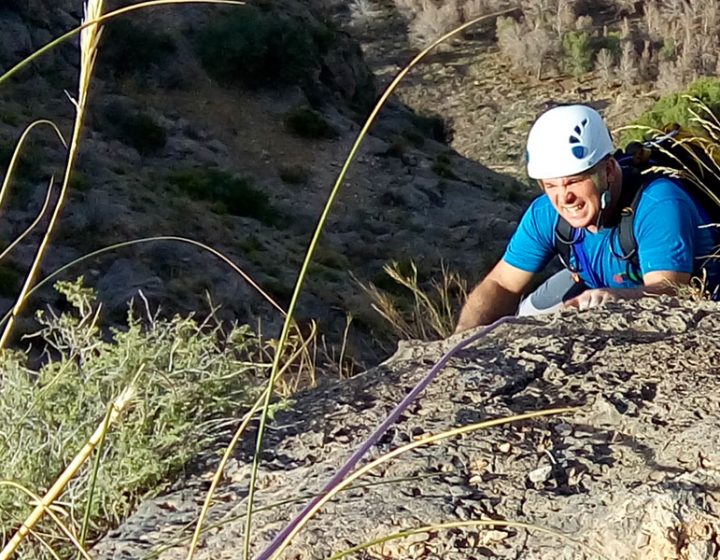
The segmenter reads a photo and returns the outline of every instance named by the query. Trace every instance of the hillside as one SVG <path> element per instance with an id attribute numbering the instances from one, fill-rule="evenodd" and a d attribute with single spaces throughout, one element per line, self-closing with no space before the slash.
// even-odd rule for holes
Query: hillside
<path id="1" fill-rule="evenodd" d="M 275 20 L 273 11 L 195 6 L 154 8 L 141 17 L 126 16 L 107 25 L 100 51 L 80 153 L 68 202 L 43 270 L 48 272 L 78 256 L 110 244 L 150 236 L 184 236 L 209 245 L 227 255 L 283 305 L 287 304 L 299 266 L 327 195 L 376 94 L 371 74 L 352 38 L 295 1 Z M 387 262 L 416 260 L 424 280 L 438 273 L 441 260 L 472 278 L 478 278 L 497 256 L 520 211 L 518 189 L 514 181 L 456 154 L 446 143 L 439 119 L 422 116 L 393 101 L 383 112 L 362 147 L 327 226 L 301 304 L 301 320 L 319 320 L 322 332 L 334 339 L 342 330 L 347 312 L 353 315 L 351 353 L 359 362 L 376 360 L 386 352 L 376 340 L 390 341 L 351 274 L 361 281 L 387 282 L 381 269 Z M 272 336 L 280 318 L 229 268 L 196 247 L 161 241 L 121 249 L 73 268 L 67 276 L 83 275 L 98 290 L 110 320 L 124 317 L 126 303 L 141 288 L 152 306 L 161 306 L 165 313 L 207 310 L 206 291 L 225 319 L 254 322 L 259 318 Z M 6 155 L 25 124 L 39 117 L 54 118 L 64 131 L 69 131 L 72 106 L 62 90 L 72 91 L 77 54 L 69 43 L 16 76 L 1 90 L 4 110 L 0 134 Z M 1 233 L 6 243 L 20 232 L 40 209 L 50 173 L 58 175 L 64 158 L 61 147 L 48 130 L 38 129 L 18 175 Z M 2 32 L 23 38 L 4 45 L 0 58 L 5 67 L 76 23 L 79 2 L 67 1 L 42 11 L 3 7 Z M 267 73 L 262 60 L 239 59 L 222 44 L 256 17 L 260 34 L 286 29 L 298 44 L 315 45 L 295 61 L 301 71 Z M 8 280 L 0 294 L 7 309 L 39 240 L 35 235 L 4 264 Z M 312 34 L 296 26 L 303 20 Z M 57 299 L 47 291 L 45 301 Z"/>

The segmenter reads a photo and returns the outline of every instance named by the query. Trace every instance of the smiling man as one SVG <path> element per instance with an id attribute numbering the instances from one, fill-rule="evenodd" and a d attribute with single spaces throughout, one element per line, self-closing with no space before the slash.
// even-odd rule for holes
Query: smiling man
<path id="1" fill-rule="evenodd" d="M 526 211 L 502 258 L 486 277 L 471 292 L 461 312 L 456 332 L 492 322 L 507 314 L 529 315 L 550 312 L 564 305 L 585 309 L 615 298 L 638 298 L 647 295 L 674 292 L 675 286 L 689 283 L 692 275 L 700 273 L 714 247 L 713 229 L 699 227 L 709 222 L 706 213 L 678 183 L 665 177 L 642 179 L 621 166 L 613 156 L 614 148 L 610 133 L 601 116 L 592 108 L 582 105 L 557 106 L 543 114 L 532 127 L 527 141 L 527 170 L 530 177 L 537 180 L 543 192 Z M 618 235 L 621 210 L 632 205 L 634 210 L 631 228 L 637 252 L 626 255 Z M 558 253 L 566 268 L 553 276 L 521 302 L 521 297 L 533 279 Z M 712 270 L 711 280 L 716 281 L 717 271 Z M 641 186 L 629 183 L 645 180 Z"/>

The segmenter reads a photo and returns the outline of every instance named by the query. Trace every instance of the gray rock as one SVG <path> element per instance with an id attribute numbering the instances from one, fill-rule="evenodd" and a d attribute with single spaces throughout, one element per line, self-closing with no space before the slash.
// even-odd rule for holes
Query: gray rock
<path id="1" fill-rule="evenodd" d="M 442 522 L 496 519 L 494 527 L 427 531 L 416 537 L 383 544 L 384 557 L 468 559 L 480 549 L 496 558 L 525 558 L 537 560 L 717 559 L 718 516 L 720 512 L 720 434 L 720 378 L 716 367 L 720 360 L 720 308 L 715 304 L 657 298 L 578 313 L 571 311 L 545 318 L 521 319 L 490 334 L 459 353 L 369 454 L 367 461 L 430 432 L 436 434 L 462 423 L 463 416 L 476 421 L 574 405 L 577 411 L 477 431 L 417 449 L 381 465 L 325 506 L 293 540 L 288 555 L 300 559 L 316 559 L 404 528 Z M 406 343 L 391 361 L 349 380 L 330 383 L 297 398 L 291 411 L 280 412 L 266 438 L 257 505 L 272 508 L 256 514 L 253 529 L 253 555 L 258 555 L 303 506 L 271 506 L 294 495 L 318 491 L 405 394 L 460 337 L 437 343 Z M 149 504 L 173 503 L 177 513 L 157 510 L 145 503 L 142 511 L 158 513 L 132 517 L 93 549 L 93 558 L 138 557 L 186 533 L 178 529 L 205 496 L 207 475 L 186 479 L 179 490 L 153 500 Z M 236 497 L 213 506 L 212 519 L 226 518 L 221 528 L 207 534 L 196 556 L 199 560 L 240 555 L 245 501 L 253 444 L 251 437 L 236 452 L 230 475 L 220 487 L 220 494 Z M 562 540 L 545 532 L 503 528 L 503 520 L 520 521 L 566 534 Z M 160 559 L 182 558 L 188 553 L 184 545 L 162 554 Z M 562 368 L 563 376 L 544 377 L 547 368 Z M 467 406 L 469 393 L 480 397 L 482 405 Z M 549 453 L 558 464 L 537 466 L 548 461 Z"/>

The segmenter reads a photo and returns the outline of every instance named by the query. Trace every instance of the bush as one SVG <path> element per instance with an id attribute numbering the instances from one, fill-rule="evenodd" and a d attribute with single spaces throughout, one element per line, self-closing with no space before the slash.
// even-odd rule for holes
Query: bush
<path id="1" fill-rule="evenodd" d="M 285 117 L 284 123 L 287 130 L 293 134 L 303 138 L 314 139 L 332 139 L 338 136 L 337 131 L 325 120 L 321 114 L 309 108 L 302 107 L 291 110 Z"/>
<path id="2" fill-rule="evenodd" d="M 289 184 L 306 184 L 311 175 L 311 171 L 307 168 L 301 165 L 284 165 L 279 168 L 278 173 L 282 181 Z"/>
<path id="3" fill-rule="evenodd" d="M 38 162 L 42 161 L 42 150 L 32 140 L 28 139 L 24 144 L 15 165 L 14 178 L 26 181 L 36 181 L 44 177 L 42 166 Z M 16 142 L 0 142 L 0 174 L 4 177 L 9 165 L 16 146 Z"/>
<path id="4" fill-rule="evenodd" d="M 438 142 L 445 144 L 449 144 L 452 140 L 452 129 L 442 116 L 436 114 L 422 115 L 412 113 L 411 120 L 415 127 L 424 135 Z"/>
<path id="5" fill-rule="evenodd" d="M 167 141 L 167 136 L 165 130 L 149 115 L 145 113 L 139 112 L 130 116 L 120 124 L 120 140 L 136 149 L 140 155 L 146 156 L 154 154 L 160 151 L 165 145 Z"/>
<path id="6" fill-rule="evenodd" d="M 110 341 L 98 329 L 94 293 L 80 283 L 58 283 L 57 287 L 74 308 L 66 314 L 39 313 L 40 330 L 32 339 L 47 361 L 36 371 L 29 369 L 25 354 L 6 351 L 0 354 L 3 382 L 0 398 L 0 462 L 3 466 L 3 476 L 38 492 L 50 486 L 101 423 L 112 401 L 131 385 L 135 392 L 119 420 L 111 428 L 103 445 L 90 513 L 91 538 L 119 522 L 144 496 L 161 492 L 166 482 L 214 439 L 229 417 L 240 416 L 261 392 L 259 370 L 253 363 L 260 350 L 259 338 L 245 325 L 224 334 L 214 322 L 199 324 L 193 318 L 151 319 L 145 328 L 133 313 L 129 313 L 126 330 L 114 330 Z M 88 500 L 93 469 L 80 469 L 63 494 L 64 521 L 78 535 Z M 1 529 L 4 536 L 11 534 L 34 506 L 25 495 L 6 485 L 0 488 Z M 35 529 L 65 558 L 76 556 L 67 549 L 67 541 L 48 520 Z M 36 550 L 25 549 L 17 555 L 24 558 L 51 558 L 38 544 Z"/>
<path id="7" fill-rule="evenodd" d="M 589 34 L 583 31 L 569 31 L 563 37 L 563 50 L 565 54 L 567 66 L 569 70 L 574 76 L 578 77 L 590 71 L 593 65 L 593 48 Z"/>
<path id="8" fill-rule="evenodd" d="M 279 11 L 263 11 L 250 6 L 233 11 L 231 15 L 216 18 L 201 31 L 197 45 L 198 52 L 205 69 L 211 77 L 226 85 L 240 84 L 249 87 L 301 85 L 310 85 L 320 68 L 320 60 L 335 39 L 334 33 L 325 26 L 298 21 Z"/>
<path id="9" fill-rule="evenodd" d="M 103 35 L 103 41 L 99 51 L 99 70 L 106 65 L 116 76 L 121 77 L 145 72 L 154 67 L 158 67 L 167 61 L 168 56 L 175 53 L 176 47 L 172 37 L 166 33 L 146 25 L 139 25 L 130 19 L 119 18 L 107 23 Z"/>
<path id="10" fill-rule="evenodd" d="M 167 181 L 178 188 L 193 199 L 210 201 L 216 203 L 216 210 L 220 212 L 226 212 L 233 215 L 253 218 L 269 225 L 276 225 L 279 215 L 270 203 L 267 195 L 255 187 L 250 178 L 238 178 L 226 171 L 213 168 L 205 168 L 174 172 L 167 177 Z"/>
<path id="11" fill-rule="evenodd" d="M 699 132 L 699 127 L 691 122 L 692 116 L 690 112 L 693 103 L 687 96 L 696 98 L 706 105 L 716 117 L 720 117 L 720 79 L 714 78 L 701 78 L 692 83 L 684 93 L 675 94 L 659 99 L 651 109 L 639 117 L 633 124 L 639 126 L 662 130 L 666 126 L 676 123 Z M 640 129 L 629 129 L 621 135 L 620 145 L 625 145 L 631 141 L 645 139 L 648 133 Z"/>
<path id="12" fill-rule="evenodd" d="M 164 128 L 156 122 L 154 118 L 145 112 L 131 108 L 120 102 L 113 102 L 103 108 L 101 117 L 104 122 L 104 128 L 109 136 L 118 140 L 123 143 L 136 149 L 140 155 L 146 156 L 156 154 L 166 145 L 167 136 Z"/>
<path id="13" fill-rule="evenodd" d="M 450 157 L 446 154 L 442 153 L 437 155 L 431 168 L 435 174 L 444 179 L 457 180 L 458 178 L 452 169 L 452 163 Z"/>

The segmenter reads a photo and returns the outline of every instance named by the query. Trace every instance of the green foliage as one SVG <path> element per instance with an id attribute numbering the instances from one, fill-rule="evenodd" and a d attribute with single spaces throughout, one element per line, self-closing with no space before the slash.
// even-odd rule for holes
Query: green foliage
<path id="1" fill-rule="evenodd" d="M 674 60 L 677 56 L 678 50 L 678 46 L 676 42 L 673 38 L 669 37 L 664 37 L 663 44 L 659 52 L 659 56 L 661 60 Z"/>
<path id="2" fill-rule="evenodd" d="M 424 143 L 424 136 L 416 130 L 408 128 L 401 132 L 402 137 L 409 142 L 413 146 L 417 148 L 421 148 Z"/>
<path id="3" fill-rule="evenodd" d="M 281 179 L 285 183 L 298 185 L 307 183 L 310 177 L 311 173 L 307 167 L 300 165 L 284 165 L 279 168 L 278 172 Z"/>
<path id="4" fill-rule="evenodd" d="M 589 33 L 582 31 L 569 31 L 564 34 L 562 42 L 567 64 L 569 70 L 574 76 L 579 77 L 592 69 L 594 51 L 593 50 L 592 42 Z"/>
<path id="5" fill-rule="evenodd" d="M 84 192 L 89 190 L 92 186 L 92 182 L 88 176 L 88 175 L 80 171 L 74 170 L 73 171 L 70 178 L 69 185 L 69 190 L 74 191 Z"/>
<path id="6" fill-rule="evenodd" d="M 264 11 L 250 6 L 246 6 L 231 13 L 214 19 L 200 32 L 197 48 L 202 62 L 209 75 L 223 84 L 230 85 L 238 84 L 251 87 L 299 85 L 309 85 L 319 70 L 321 58 L 336 39 L 334 32 L 325 26 L 300 21 L 280 11 Z"/>
<path id="7" fill-rule="evenodd" d="M 108 135 L 137 150 L 139 154 L 145 156 L 152 155 L 160 151 L 166 144 L 167 136 L 163 127 L 157 123 L 153 117 L 143 111 L 130 109 L 125 104 L 115 102 L 108 105 L 104 108 L 102 116 L 105 122 L 105 129 Z"/>
<path id="8" fill-rule="evenodd" d="M 116 76 L 121 77 L 142 73 L 167 62 L 169 55 L 175 54 L 176 46 L 172 37 L 163 31 L 151 26 L 138 24 L 135 20 L 126 18 L 115 18 L 105 27 L 102 44 L 99 50 L 99 68 L 102 69 L 106 64 Z"/>
<path id="9" fill-rule="evenodd" d="M 42 159 L 42 151 L 35 143 L 30 140 L 26 140 L 19 155 L 14 172 L 14 178 L 23 181 L 35 181 L 40 179 L 44 176 L 42 167 L 39 163 Z M 9 165 L 16 146 L 15 142 L 0 142 L 0 173 L 3 177 Z"/>
<path id="10" fill-rule="evenodd" d="M 113 331 L 111 340 L 102 334 L 96 320 L 97 305 L 93 291 L 78 282 L 57 284 L 74 309 L 64 314 L 38 313 L 41 328 L 32 338 L 47 359 L 37 372 L 29 368 L 25 354 L 4 351 L 0 356 L 4 382 L 0 396 L 0 457 L 4 479 L 12 479 L 39 493 L 50 486 L 101 423 L 111 403 L 130 387 L 134 396 L 106 437 L 90 510 L 92 531 L 100 532 L 117 523 L 147 494 L 161 492 L 165 483 L 214 438 L 227 418 L 239 416 L 254 401 L 261 389 L 252 356 L 258 355 L 259 339 L 245 326 L 223 333 L 220 327 L 177 316 L 169 320 L 147 317 L 145 327 L 131 311 L 126 329 Z M 91 469 L 81 469 L 63 494 L 63 503 L 74 511 L 63 519 L 77 534 L 88 499 Z M 26 497 L 8 486 L 0 487 L 1 530 L 6 534 L 33 508 Z M 65 544 L 50 521 L 38 527 L 60 552 Z M 34 557 L 49 557 L 40 548 Z"/>
<path id="11" fill-rule="evenodd" d="M 167 176 L 167 181 L 178 188 L 184 193 L 194 199 L 215 202 L 215 210 L 221 213 L 228 213 L 233 215 L 253 218 L 269 225 L 277 225 L 279 214 L 271 205 L 268 195 L 254 186 L 252 180 L 248 178 L 239 178 L 226 171 L 214 168 L 202 168 L 174 172 Z"/>
<path id="12" fill-rule="evenodd" d="M 431 168 L 435 174 L 444 179 L 457 180 L 458 178 L 452 169 L 451 164 L 451 160 L 447 154 L 442 153 L 437 155 Z"/>
<path id="13" fill-rule="evenodd" d="M 307 107 L 300 107 L 292 110 L 285 115 L 284 123 L 287 130 L 293 134 L 303 138 L 314 139 L 331 139 L 336 138 L 338 134 L 336 130 L 325 120 L 321 114 Z"/>
<path id="14" fill-rule="evenodd" d="M 669 125 L 678 124 L 691 130 L 700 128 L 692 123 L 691 107 L 697 113 L 697 108 L 689 97 L 697 98 L 708 107 L 714 115 L 720 116 L 720 79 L 707 77 L 698 79 L 690 85 L 685 93 L 673 94 L 659 99 L 650 110 L 641 115 L 633 124 L 642 127 L 650 127 L 654 129 L 661 130 Z M 621 137 L 619 144 L 624 145 L 635 140 L 642 140 L 655 134 L 638 128 L 625 131 Z"/>
<path id="15" fill-rule="evenodd" d="M 452 139 L 452 131 L 448 124 L 442 116 L 434 114 L 426 115 L 420 115 L 413 113 L 411 115 L 411 121 L 416 128 L 421 132 L 421 134 L 441 143 L 446 144 L 450 143 Z"/>
<path id="16" fill-rule="evenodd" d="M 593 39 L 591 39 L 593 53 L 605 48 L 612 54 L 614 59 L 618 59 L 621 54 L 621 36 L 619 32 L 610 31 L 604 36 Z"/>

